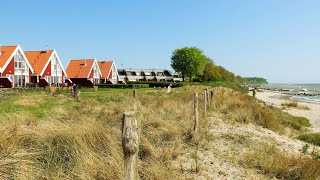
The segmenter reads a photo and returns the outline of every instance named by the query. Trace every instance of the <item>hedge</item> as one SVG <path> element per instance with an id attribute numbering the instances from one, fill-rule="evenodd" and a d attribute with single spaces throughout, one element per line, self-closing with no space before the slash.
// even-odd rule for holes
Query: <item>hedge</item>
<path id="1" fill-rule="evenodd" d="M 145 82 L 147 81 L 140 81 L 138 82 L 126 82 L 129 84 L 133 84 L 137 85 L 144 84 L 148 84 L 150 88 L 151 87 L 160 87 L 165 88 L 163 87 L 168 87 L 169 85 L 174 88 L 177 87 L 181 87 L 185 84 L 184 83 L 180 83 L 168 82 L 163 82 L 149 81 Z"/>
<path id="2" fill-rule="evenodd" d="M 149 88 L 149 84 L 134 84 L 136 85 L 130 84 L 98 84 L 97 86 L 100 88 L 121 88 L 125 89 L 126 88 L 133 88 L 134 85 L 135 87 L 136 88 Z"/>

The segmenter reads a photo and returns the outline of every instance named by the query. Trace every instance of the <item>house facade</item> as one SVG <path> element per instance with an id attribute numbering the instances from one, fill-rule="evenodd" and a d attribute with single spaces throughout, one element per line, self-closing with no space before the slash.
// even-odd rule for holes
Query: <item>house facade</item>
<path id="1" fill-rule="evenodd" d="M 172 73 L 168 70 L 164 69 L 118 69 L 119 77 L 120 79 L 124 79 L 126 81 L 136 82 L 137 81 L 155 81 L 162 82 L 160 81 L 171 82 L 181 82 L 183 81 L 181 77 L 178 73 Z"/>
<path id="2" fill-rule="evenodd" d="M 99 61 L 98 64 L 102 74 L 101 82 L 99 83 L 104 84 L 118 84 L 119 78 L 118 72 L 114 61 Z"/>
<path id="3" fill-rule="evenodd" d="M 23 51 L 19 45 L 15 46 L 1 46 L 0 51 L 0 87 L 3 88 L 15 88 L 26 87 L 31 81 L 31 76 L 33 71 L 34 71 Z"/>
<path id="4" fill-rule="evenodd" d="M 87 87 L 91 87 L 95 85 L 100 83 L 102 75 L 98 64 L 96 60 L 94 59 L 81 59 L 79 60 L 70 60 L 68 65 L 66 69 L 66 73 L 67 73 L 69 78 L 72 82 L 81 86 Z"/>
<path id="5" fill-rule="evenodd" d="M 39 85 L 39 87 L 52 86 L 60 87 L 65 85 L 65 80 L 67 77 L 66 71 L 65 71 L 58 55 L 56 51 L 54 50 L 43 50 L 41 51 L 26 51 L 25 54 L 29 61 L 34 71 L 32 74 L 31 82 Z"/>

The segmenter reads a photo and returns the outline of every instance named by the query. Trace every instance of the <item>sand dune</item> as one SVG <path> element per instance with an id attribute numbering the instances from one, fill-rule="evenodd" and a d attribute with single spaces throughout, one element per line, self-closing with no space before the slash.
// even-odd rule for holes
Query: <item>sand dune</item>
<path id="1" fill-rule="evenodd" d="M 309 129 L 316 132 L 320 132 L 320 104 L 311 103 L 303 102 L 299 102 L 297 103 L 301 106 L 305 106 L 310 108 L 310 110 L 303 110 L 295 108 L 290 108 L 283 110 L 295 116 L 305 117 L 305 118 L 309 119 L 312 125 L 313 126 Z M 286 102 L 290 102 L 290 100 L 285 100 L 287 99 L 283 97 L 289 96 L 287 95 L 276 92 L 270 91 L 265 91 L 261 92 L 257 92 L 256 97 L 257 98 L 267 103 L 267 104 L 271 104 L 277 107 L 281 107 L 281 104 Z"/>

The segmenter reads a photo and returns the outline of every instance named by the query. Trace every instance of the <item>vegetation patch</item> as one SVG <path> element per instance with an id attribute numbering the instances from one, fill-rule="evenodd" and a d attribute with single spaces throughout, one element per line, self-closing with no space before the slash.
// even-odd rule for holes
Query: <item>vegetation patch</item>
<path id="1" fill-rule="evenodd" d="M 298 139 L 299 139 L 312 144 L 320 146 L 320 133 L 305 133 L 300 135 L 299 134 Z"/>
<path id="2" fill-rule="evenodd" d="M 274 146 L 266 145 L 262 145 L 261 147 L 257 147 L 254 151 L 250 151 L 246 156 L 244 161 L 240 161 L 247 167 L 254 168 L 261 172 L 270 176 L 270 178 L 285 179 L 315 179 L 319 178 L 320 166 L 319 162 L 307 156 L 301 155 L 295 156 L 282 151 Z"/>
<path id="3" fill-rule="evenodd" d="M 270 107 L 270 108 L 275 116 L 278 118 L 281 123 L 282 124 L 286 126 L 290 127 L 296 130 L 303 130 L 304 127 L 309 127 L 311 126 L 310 122 L 307 118 L 301 117 L 293 116 L 288 113 L 284 112 L 280 109 L 275 107 Z"/>
<path id="4" fill-rule="evenodd" d="M 287 108 L 294 108 L 302 110 L 310 110 L 310 108 L 306 106 L 302 106 L 297 103 L 299 102 L 291 101 L 290 102 L 286 102 L 281 104 L 282 107 Z"/>

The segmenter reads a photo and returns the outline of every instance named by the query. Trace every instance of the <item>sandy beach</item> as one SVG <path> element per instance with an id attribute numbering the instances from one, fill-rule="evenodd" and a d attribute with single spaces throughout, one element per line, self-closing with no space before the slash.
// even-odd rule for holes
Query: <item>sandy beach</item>
<path id="1" fill-rule="evenodd" d="M 298 102 L 298 105 L 307 107 L 311 110 L 303 110 L 295 108 L 288 108 L 283 110 L 295 116 L 305 117 L 305 118 L 309 119 L 312 126 L 310 129 L 311 131 L 320 132 L 320 104 L 311 103 L 303 102 Z M 267 104 L 271 104 L 277 107 L 281 108 L 281 104 L 286 102 L 290 102 L 292 100 L 286 100 L 286 98 L 284 98 L 289 96 L 278 92 L 270 91 L 265 91 L 265 90 L 261 92 L 257 92 L 256 97 L 257 98 L 267 103 Z M 252 95 L 252 92 L 250 92 L 250 95 Z"/>

